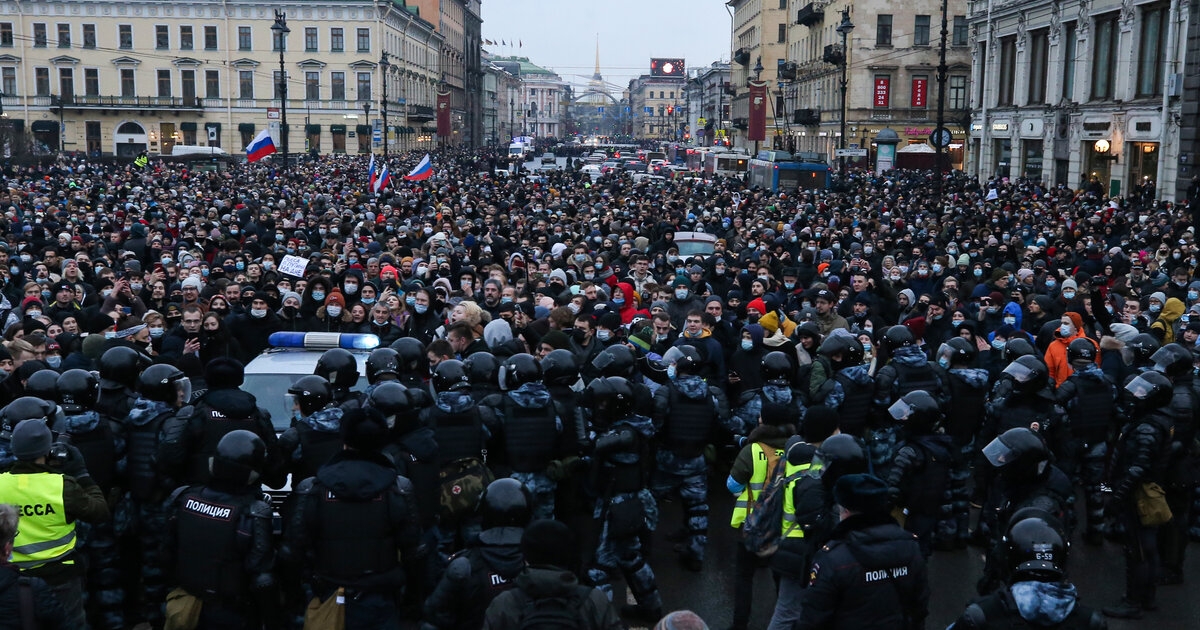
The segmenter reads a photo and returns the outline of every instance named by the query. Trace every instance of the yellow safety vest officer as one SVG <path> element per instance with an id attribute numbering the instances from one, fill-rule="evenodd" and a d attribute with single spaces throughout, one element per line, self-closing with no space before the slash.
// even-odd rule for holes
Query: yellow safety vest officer
<path id="1" fill-rule="evenodd" d="M 772 468 L 784 455 L 784 449 L 774 448 L 760 442 L 755 442 L 750 445 L 753 471 L 750 479 L 737 496 L 731 518 L 731 527 L 740 528 L 745 520 L 751 506 L 765 486 Z M 732 472 L 729 480 L 733 481 Z M 772 449 L 769 454 L 767 448 Z"/>

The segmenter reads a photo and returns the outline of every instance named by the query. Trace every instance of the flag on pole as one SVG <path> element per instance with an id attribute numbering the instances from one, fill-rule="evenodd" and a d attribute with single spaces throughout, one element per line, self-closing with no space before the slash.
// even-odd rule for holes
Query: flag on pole
<path id="1" fill-rule="evenodd" d="M 380 174 L 374 186 L 374 192 L 377 193 L 387 187 L 390 183 L 390 171 L 386 162 L 385 162 L 382 167 Z"/>
<path id="2" fill-rule="evenodd" d="M 521 40 L 519 40 L 519 48 L 522 47 L 523 47 L 523 41 Z"/>
<path id="3" fill-rule="evenodd" d="M 276 148 L 270 135 L 267 129 L 263 129 L 246 148 L 247 158 L 249 162 L 255 162 L 264 158 L 272 154 L 276 153 Z"/>
<path id="4" fill-rule="evenodd" d="M 433 174 L 430 155 L 426 154 L 422 159 L 410 173 L 403 178 L 407 181 L 419 181 L 429 179 Z"/>
<path id="5" fill-rule="evenodd" d="M 368 190 L 373 190 L 375 186 L 377 174 L 375 168 L 375 156 L 372 152 L 370 159 L 368 170 Z"/>

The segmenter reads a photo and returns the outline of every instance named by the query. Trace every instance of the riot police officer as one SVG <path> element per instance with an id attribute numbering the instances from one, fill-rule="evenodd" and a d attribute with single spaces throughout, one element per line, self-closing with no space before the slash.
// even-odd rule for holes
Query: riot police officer
<path id="1" fill-rule="evenodd" d="M 398 353 L 399 363 L 399 381 L 406 387 L 411 388 L 424 386 L 430 375 L 429 364 L 424 345 L 417 339 L 412 337 L 401 337 L 389 346 Z"/>
<path id="2" fill-rule="evenodd" d="M 58 376 L 55 389 L 62 416 L 53 427 L 61 434 L 69 436 L 70 442 L 79 450 L 93 479 L 113 506 L 119 499 L 118 460 L 124 456 L 124 449 L 118 450 L 116 437 L 120 427 L 94 410 L 100 396 L 100 381 L 93 373 L 80 369 L 71 369 Z M 88 606 L 93 626 L 104 630 L 119 630 L 124 628 L 124 591 L 121 582 L 120 556 L 113 524 L 111 520 L 79 527 L 81 546 L 87 558 L 87 579 L 91 595 Z"/>
<path id="3" fill-rule="evenodd" d="M 314 374 L 325 378 L 329 384 L 333 403 L 337 406 L 346 409 L 361 407 L 365 397 L 365 393 L 351 390 L 357 385 L 360 376 L 357 361 L 349 351 L 341 348 L 334 348 L 324 352 L 318 361 L 314 369 Z"/>
<path id="4" fill-rule="evenodd" d="M 1025 627 L 1050 628 L 1065 630 L 1104 630 L 1108 625 L 1099 612 L 1078 604 L 1076 590 L 1066 579 L 1068 543 L 1056 519 L 1035 509 L 1027 509 L 1019 513 L 1005 536 L 1005 557 L 1010 577 L 1007 586 L 970 604 L 949 630 L 980 630 Z"/>
<path id="5" fill-rule="evenodd" d="M 130 521 L 124 534 L 129 542 L 124 549 L 122 561 L 125 571 L 142 577 L 137 592 L 126 594 L 132 599 L 140 597 L 138 604 L 142 617 L 156 627 L 161 625 L 164 615 L 162 608 L 166 593 L 162 555 L 166 521 L 165 498 L 178 486 L 159 466 L 160 436 L 168 423 L 183 421 L 192 416 L 194 408 L 184 405 L 191 395 L 191 381 L 180 369 L 168 364 L 156 364 L 144 370 L 139 377 L 139 397 L 128 414 L 124 429 L 126 448 L 126 500 Z"/>
<path id="6" fill-rule="evenodd" d="M 602 377 L 619 376 L 627 380 L 635 395 L 635 403 L 634 412 L 639 415 L 651 417 L 653 413 L 653 396 L 654 390 L 648 383 L 648 379 L 639 369 L 639 362 L 627 344 L 614 344 L 603 349 L 595 358 L 592 363 L 598 378 Z"/>
<path id="7" fill-rule="evenodd" d="M 597 432 L 590 476 L 592 490 L 597 498 L 594 516 L 600 520 L 601 532 L 593 563 L 587 573 L 592 584 L 612 598 L 611 573 L 620 570 L 637 604 L 621 609 L 624 615 L 654 622 L 662 617 L 662 603 L 653 571 L 645 556 L 641 540 L 657 524 L 657 507 L 647 487 L 646 464 L 650 454 L 649 441 L 654 436 L 654 424 L 649 418 L 634 413 L 634 391 L 624 377 L 599 377 L 590 382 L 584 394 L 584 406 L 590 410 L 591 421 Z"/>
<path id="8" fill-rule="evenodd" d="M 1075 370 L 1056 391 L 1056 399 L 1067 414 L 1067 428 L 1059 434 L 1063 439 L 1060 449 L 1062 467 L 1083 490 L 1086 503 L 1084 537 L 1085 542 L 1095 545 L 1102 542 L 1104 496 L 1101 488 L 1109 451 L 1108 445 L 1114 428 L 1116 388 L 1096 364 L 1096 349 L 1089 339 L 1076 339 L 1067 346 L 1067 359 Z M 1190 354 L 1187 365 L 1190 371 Z"/>
<path id="9" fill-rule="evenodd" d="M 481 351 L 472 354 L 463 360 L 464 368 L 467 372 L 472 396 L 481 403 L 493 396 L 498 396 L 501 392 L 499 384 L 499 374 L 500 362 L 491 352 Z"/>
<path id="10" fill-rule="evenodd" d="M 581 468 L 579 458 L 587 453 L 591 446 L 585 414 L 579 403 L 580 394 L 574 388 L 583 386 L 575 354 L 563 348 L 551 352 L 541 359 L 543 382 L 556 406 L 563 425 L 563 458 L 562 477 L 558 480 L 555 502 L 557 518 L 565 521 L 572 516 L 581 515 L 586 509 L 582 474 L 577 474 Z"/>
<path id="11" fill-rule="evenodd" d="M 663 355 L 661 363 L 666 366 L 667 384 L 655 391 L 653 420 L 661 439 L 651 489 L 656 499 L 660 501 L 669 494 L 677 492 L 683 505 L 685 541 L 681 546 L 681 560 L 687 569 L 697 572 L 701 570 L 706 548 L 708 523 L 706 448 L 716 427 L 728 421 L 729 413 L 728 404 L 722 391 L 707 384 L 699 375 L 701 369 L 699 353 L 692 347 L 684 345 L 671 348 Z"/>
<path id="12" fill-rule="evenodd" d="M 1166 375 L 1148 369 L 1135 377 L 1123 388 L 1128 396 L 1130 420 L 1123 428 L 1117 442 L 1110 485 L 1113 489 L 1106 508 L 1122 525 L 1126 567 L 1126 582 L 1125 593 L 1120 603 L 1102 610 L 1107 617 L 1140 619 L 1144 611 L 1156 609 L 1156 569 L 1159 564 L 1157 541 L 1159 524 L 1142 524 L 1137 503 L 1137 496 L 1147 484 L 1155 483 L 1161 486 L 1165 481 L 1174 421 L 1167 409 L 1173 398 L 1173 389 Z"/>
<path id="13" fill-rule="evenodd" d="M 953 516 L 952 533 L 946 532 L 948 538 L 937 542 L 959 548 L 965 547 L 970 535 L 969 527 L 970 493 L 968 482 L 971 477 L 971 463 L 974 456 L 976 437 L 981 427 L 990 384 L 988 370 L 975 367 L 978 356 L 977 347 L 965 338 L 957 337 L 948 340 L 938 351 L 937 360 L 946 370 L 951 402 L 946 410 L 945 432 L 953 441 L 955 450 L 950 475 L 951 508 Z"/>
<path id="14" fill-rule="evenodd" d="M 433 525 L 437 516 L 437 467 L 438 449 L 433 430 L 420 422 L 420 412 L 431 404 L 431 399 L 424 389 L 406 388 L 397 381 L 381 382 L 368 396 L 366 406 L 376 410 L 382 415 L 389 429 L 389 438 L 382 451 L 393 463 L 399 474 L 409 479 L 413 483 L 422 531 L 428 531 Z"/>
<path id="15" fill-rule="evenodd" d="M 888 413 L 888 409 L 898 400 L 910 392 L 920 390 L 929 393 L 940 407 L 947 402 L 949 394 L 944 370 L 936 364 L 929 361 L 923 350 L 916 345 L 912 332 L 903 325 L 889 327 L 884 334 L 883 345 L 891 360 L 876 372 L 874 400 L 876 408 L 868 442 L 873 474 L 886 480 L 898 445 L 900 428 Z"/>
<path id="16" fill-rule="evenodd" d="M 407 585 L 423 579 L 421 538 L 411 482 L 397 475 L 391 461 L 379 452 L 389 433 L 384 419 L 376 409 L 350 409 L 342 419 L 342 436 L 345 447 L 315 475 L 297 485 L 298 505 L 285 532 L 285 546 L 280 552 L 303 565 L 315 598 L 324 603 L 335 597 L 344 603 L 345 627 L 397 627 L 400 622 L 397 601 Z"/>
<path id="17" fill-rule="evenodd" d="M 276 434 L 268 413 L 259 407 L 254 395 L 241 389 L 244 379 L 244 365 L 235 358 L 219 357 L 210 361 L 205 367 L 204 376 L 207 390 L 194 405 L 194 414 L 189 418 L 177 418 L 164 425 L 164 438 L 160 450 L 160 459 L 176 479 L 187 485 L 200 485 L 207 482 L 209 463 L 221 438 L 232 430 L 247 430 L 261 437 L 268 450 L 268 460 L 261 474 L 269 485 L 280 488 L 284 482 L 278 475 Z"/>
<path id="18" fill-rule="evenodd" d="M 500 384 L 505 393 L 494 409 L 501 430 L 511 476 L 522 482 L 531 493 L 534 520 L 554 518 L 554 496 L 561 467 L 561 459 L 565 452 L 563 445 L 564 424 L 549 391 L 542 382 L 542 367 L 532 355 L 520 353 L 506 359 L 500 367 Z"/>
<path id="19" fill-rule="evenodd" d="M 748 436 L 758 428 L 763 407 L 768 404 L 787 407 L 797 419 L 803 418 L 806 409 L 800 391 L 791 387 L 794 369 L 786 354 L 780 351 L 773 351 L 765 354 L 760 364 L 760 373 L 763 384 L 761 388 L 745 391 L 738 402 L 738 406 L 726 428 L 733 432 L 738 439 L 739 446 L 744 446 Z"/>
<path id="20" fill-rule="evenodd" d="M 270 506 L 261 499 L 260 477 L 267 464 L 267 445 L 258 435 L 248 430 L 236 429 L 222 436 L 209 463 L 209 482 L 205 486 L 180 487 L 170 498 L 166 552 L 174 583 L 187 593 L 202 600 L 197 629 L 280 627 L 276 582 L 273 572 L 275 557 L 272 535 L 272 514 Z"/>
<path id="21" fill-rule="evenodd" d="M 102 414 L 121 422 L 125 420 L 138 397 L 135 389 L 138 383 L 138 376 L 153 363 L 150 357 L 127 346 L 114 346 L 103 353 L 98 362 L 101 391 L 99 400 L 96 405 L 96 410 Z"/>
<path id="22" fill-rule="evenodd" d="M 837 349 L 829 357 L 835 372 L 830 380 L 831 388 L 824 404 L 837 409 L 839 416 L 839 431 L 858 437 L 864 436 L 871 410 L 871 405 L 875 384 L 870 365 L 864 364 L 864 350 L 861 342 L 855 337 L 838 333 L 834 333 L 821 344 L 823 349 L 829 344 L 836 344 L 829 350 Z"/>
<path id="23" fill-rule="evenodd" d="M 1197 480 L 1194 472 L 1197 455 L 1194 444 L 1196 436 L 1196 414 L 1200 414 L 1200 396 L 1194 388 L 1192 351 L 1177 342 L 1163 345 L 1151 358 L 1155 370 L 1167 376 L 1172 385 L 1172 399 L 1167 409 L 1173 423 L 1170 453 L 1162 486 L 1173 516 L 1172 521 L 1159 529 L 1159 548 L 1162 558 L 1162 573 L 1159 578 L 1159 584 L 1178 584 L 1183 582 L 1183 565 L 1189 538 L 1187 530 L 1191 518 L 1192 496 Z"/>
<path id="24" fill-rule="evenodd" d="M 368 386 L 364 392 L 364 396 L 368 398 L 375 387 L 384 382 L 400 380 L 400 356 L 397 351 L 389 347 L 383 347 L 372 350 L 367 359 L 365 367 Z"/>
<path id="25" fill-rule="evenodd" d="M 480 500 L 482 529 L 477 539 L 463 551 L 453 556 L 440 582 L 424 602 L 425 621 L 424 630 L 475 630 L 482 627 L 484 612 L 497 595 L 514 587 L 516 578 L 526 564 L 520 546 L 521 537 L 531 518 L 531 504 L 527 488 L 515 479 L 503 478 L 489 484 Z"/>
<path id="26" fill-rule="evenodd" d="M 294 479 L 304 479 L 316 475 L 317 471 L 342 449 L 341 423 L 345 410 L 335 404 L 331 387 L 324 377 L 310 374 L 299 379 L 288 389 L 286 398 L 295 418 L 292 424 L 279 439 L 279 447 L 285 469 L 294 475 Z"/>
<path id="27" fill-rule="evenodd" d="M 898 505 L 904 509 L 906 529 L 917 536 L 922 553 L 927 557 L 932 553 L 934 536 L 940 517 L 943 521 L 950 511 L 945 499 L 948 495 L 953 446 L 951 438 L 942 432 L 942 413 L 936 401 L 926 391 L 916 390 L 905 395 L 889 408 L 889 415 L 902 426 L 903 438 L 886 481 L 893 496 L 899 498 Z"/>

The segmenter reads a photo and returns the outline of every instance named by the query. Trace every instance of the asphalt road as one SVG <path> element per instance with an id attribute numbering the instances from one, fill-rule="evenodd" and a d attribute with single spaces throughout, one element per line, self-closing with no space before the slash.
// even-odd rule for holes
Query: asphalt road
<path id="1" fill-rule="evenodd" d="M 666 533 L 678 528 L 681 522 L 679 503 L 665 503 L 662 507 L 662 521 L 656 535 L 654 556 L 652 561 L 666 610 L 689 609 L 700 615 L 713 630 L 727 628 L 732 621 L 733 570 L 734 548 L 738 541 L 728 524 L 733 500 L 720 482 L 710 483 L 710 522 L 708 555 L 703 571 L 698 574 L 686 571 L 676 563 L 671 544 L 665 538 Z M 944 628 L 954 621 L 975 594 L 974 586 L 984 567 L 979 549 L 970 548 L 962 551 L 935 552 L 930 562 L 932 600 L 927 626 L 931 630 Z M 1121 547 L 1108 541 L 1099 547 L 1086 546 L 1079 539 L 1071 550 L 1069 570 L 1072 581 L 1077 585 L 1083 604 L 1098 608 L 1117 602 L 1124 591 L 1124 562 Z M 1200 584 L 1200 568 L 1196 559 L 1200 551 L 1200 546 L 1191 549 L 1187 564 L 1185 585 L 1158 588 L 1159 610 L 1137 621 L 1110 620 L 1109 627 L 1114 630 L 1153 627 L 1157 630 L 1191 630 L 1200 626 L 1200 600 L 1194 597 L 1195 585 Z M 774 606 L 774 585 L 768 569 L 757 572 L 751 628 L 766 628 Z"/>

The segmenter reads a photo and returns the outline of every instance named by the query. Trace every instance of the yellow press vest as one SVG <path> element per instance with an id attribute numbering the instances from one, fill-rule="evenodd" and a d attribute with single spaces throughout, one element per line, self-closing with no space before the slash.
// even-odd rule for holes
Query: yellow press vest
<path id="1" fill-rule="evenodd" d="M 763 443 L 756 442 L 751 445 L 751 452 L 753 464 L 753 474 L 742 493 L 737 497 L 731 518 L 731 527 L 740 528 L 745 520 L 751 505 L 756 499 L 765 486 L 769 475 L 769 459 Z M 777 462 L 784 456 L 784 451 L 780 449 L 773 449 Z"/>
<path id="2" fill-rule="evenodd" d="M 21 572 L 64 559 L 74 551 L 76 542 L 76 530 L 74 522 L 68 522 L 63 498 L 64 478 L 62 474 L 45 472 L 29 474 L 0 473 L 0 503 L 11 503 L 17 507 L 20 517 L 18 528 L 19 532 L 14 542 L 12 562 Z"/>
<path id="3" fill-rule="evenodd" d="M 795 506 L 793 500 L 795 483 L 801 479 L 798 477 L 789 482 L 784 489 L 784 501 L 781 532 L 782 538 L 803 538 L 805 534 L 802 524 L 796 522 Z M 798 473 L 810 470 L 814 465 L 810 462 L 798 465 L 787 463 L 785 470 L 785 477 L 791 477 Z"/>

